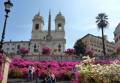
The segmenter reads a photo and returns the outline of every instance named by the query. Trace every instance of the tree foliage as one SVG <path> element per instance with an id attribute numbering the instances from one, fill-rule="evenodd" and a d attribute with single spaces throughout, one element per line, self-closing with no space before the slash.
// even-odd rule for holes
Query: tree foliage
<path id="1" fill-rule="evenodd" d="M 80 54 L 84 55 L 85 53 L 86 46 L 85 45 L 80 38 L 79 40 L 77 40 L 74 46 L 75 52 L 76 50 L 76 55 L 78 55 L 79 57 Z"/>
<path id="2" fill-rule="evenodd" d="M 108 16 L 104 13 L 99 13 L 97 17 L 96 18 L 96 22 L 99 29 L 103 29 L 107 27 L 108 26 L 108 22 L 107 19 L 108 21 Z"/>

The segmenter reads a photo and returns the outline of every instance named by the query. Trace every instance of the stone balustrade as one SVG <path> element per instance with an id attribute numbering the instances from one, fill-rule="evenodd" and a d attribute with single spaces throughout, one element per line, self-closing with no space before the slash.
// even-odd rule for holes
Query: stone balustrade
<path id="1" fill-rule="evenodd" d="M 69 56 L 67 55 L 48 55 L 50 56 L 44 55 L 28 55 L 23 58 L 25 59 L 37 61 L 55 61 L 53 60 L 58 61 L 80 61 L 80 57 L 78 57 L 74 55 Z"/>

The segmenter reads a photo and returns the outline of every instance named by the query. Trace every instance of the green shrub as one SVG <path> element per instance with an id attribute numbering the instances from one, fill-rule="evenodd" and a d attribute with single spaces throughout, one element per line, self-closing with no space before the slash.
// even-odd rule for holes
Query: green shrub
<path id="1" fill-rule="evenodd" d="M 67 71 L 64 75 L 64 80 L 72 80 L 72 75 L 71 71 Z"/>
<path id="2" fill-rule="evenodd" d="M 21 69 L 15 68 L 17 69 L 10 70 L 9 75 L 10 78 L 23 78 L 24 73 L 23 75 L 22 71 L 19 70 Z"/>

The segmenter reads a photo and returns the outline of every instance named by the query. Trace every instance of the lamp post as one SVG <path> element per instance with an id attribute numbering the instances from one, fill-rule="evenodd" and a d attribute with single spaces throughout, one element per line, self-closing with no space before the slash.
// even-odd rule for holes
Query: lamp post
<path id="1" fill-rule="evenodd" d="M 10 8 L 14 5 L 9 1 L 11 0 L 6 0 L 8 1 L 4 2 L 5 10 L 6 13 L 5 18 L 3 30 L 0 43 L 0 52 L 4 53 L 3 52 L 3 44 L 5 36 L 5 32 L 6 28 L 7 18 L 9 17 L 8 14 L 10 12 Z"/>

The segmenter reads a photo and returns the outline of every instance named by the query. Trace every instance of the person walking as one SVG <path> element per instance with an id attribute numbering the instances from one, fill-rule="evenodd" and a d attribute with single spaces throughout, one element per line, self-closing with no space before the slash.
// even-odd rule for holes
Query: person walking
<path id="1" fill-rule="evenodd" d="M 36 83 L 39 83 L 39 76 L 40 78 L 38 67 L 36 67 L 35 73 L 35 77 Z"/>
<path id="2" fill-rule="evenodd" d="M 78 79 L 79 75 L 79 73 L 76 67 L 73 67 L 73 82 L 71 83 L 79 83 Z"/>
<path id="3" fill-rule="evenodd" d="M 50 72 L 48 72 L 46 77 L 45 78 L 45 83 L 52 83 L 52 78 L 50 74 Z"/>
<path id="4" fill-rule="evenodd" d="M 47 76 L 45 78 L 45 83 L 56 83 L 55 75 L 52 73 L 51 69 L 51 65 L 48 65 L 47 72 Z"/>
<path id="5" fill-rule="evenodd" d="M 28 81 L 33 81 L 33 74 L 35 69 L 31 64 L 28 68 Z"/>
<path id="6" fill-rule="evenodd" d="M 56 83 L 56 79 L 54 74 L 51 72 L 52 83 Z"/>

